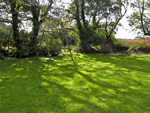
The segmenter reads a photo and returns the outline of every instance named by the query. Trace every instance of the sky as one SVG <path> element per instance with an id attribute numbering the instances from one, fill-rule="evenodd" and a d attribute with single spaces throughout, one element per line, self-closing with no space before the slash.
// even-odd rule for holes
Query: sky
<path id="1" fill-rule="evenodd" d="M 129 8 L 125 16 L 124 16 L 120 22 L 121 24 L 122 22 L 123 27 L 118 27 L 118 31 L 116 35 L 116 38 L 121 38 L 134 39 L 137 35 L 134 30 L 133 32 L 132 29 L 129 25 L 129 22 L 128 22 L 126 17 L 132 14 L 133 12 L 134 11 L 130 8 Z"/>
<path id="2" fill-rule="evenodd" d="M 126 14 L 122 19 L 120 22 L 121 24 L 122 22 L 123 27 L 118 27 L 118 30 L 116 35 L 114 36 L 117 38 L 121 38 L 132 39 L 136 37 L 137 35 L 134 31 L 130 31 L 133 29 L 129 26 L 129 23 L 126 18 L 126 17 L 132 13 L 134 11 L 130 8 L 129 8 Z"/>
<path id="3" fill-rule="evenodd" d="M 120 22 L 122 23 L 123 27 L 118 27 L 118 30 L 116 35 L 115 36 L 116 38 L 127 39 L 133 39 L 138 35 L 134 33 L 136 32 L 131 31 L 131 27 L 130 27 L 128 22 L 126 18 L 128 15 L 132 14 L 133 10 L 130 8 L 129 8 L 126 14 L 122 19 Z M 69 3 L 72 1 L 70 0 L 64 0 L 65 3 Z"/>

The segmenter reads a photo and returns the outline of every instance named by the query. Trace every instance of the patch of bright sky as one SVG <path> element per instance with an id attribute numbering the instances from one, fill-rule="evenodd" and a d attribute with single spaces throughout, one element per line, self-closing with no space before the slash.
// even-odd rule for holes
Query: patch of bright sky
<path id="1" fill-rule="evenodd" d="M 134 39 L 137 35 L 134 31 L 130 31 L 133 29 L 129 26 L 129 22 L 128 22 L 126 17 L 132 14 L 133 12 L 134 11 L 130 8 L 129 8 L 126 14 L 122 19 L 120 22 L 120 24 L 121 22 L 123 26 L 122 27 L 118 27 L 118 30 L 116 35 L 114 36 L 117 38 L 123 38 L 130 39 Z"/>

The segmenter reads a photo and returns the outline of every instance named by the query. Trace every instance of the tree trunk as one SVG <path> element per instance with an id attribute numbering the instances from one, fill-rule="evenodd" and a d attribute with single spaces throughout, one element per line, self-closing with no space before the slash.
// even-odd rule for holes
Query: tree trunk
<path id="1" fill-rule="evenodd" d="M 31 48 L 31 54 L 35 54 L 37 47 L 37 42 L 38 44 L 37 38 L 39 31 L 40 25 L 39 18 L 40 10 L 38 6 L 34 5 L 32 7 L 31 5 L 31 10 L 33 17 L 32 21 L 33 23 L 32 33 L 31 42 L 31 46 L 30 44 Z"/>
<path id="2" fill-rule="evenodd" d="M 80 45 L 81 49 L 81 52 L 88 53 L 90 53 L 92 49 L 87 39 L 89 37 L 87 31 L 87 26 L 85 21 L 84 10 L 84 1 L 82 1 L 82 10 L 81 8 L 82 15 L 81 13 L 82 20 L 84 24 L 84 25 L 83 27 L 80 21 L 80 17 L 79 6 L 79 1 L 77 0 L 75 0 L 76 10 L 76 17 L 77 25 L 79 32 L 80 39 L 81 41 Z"/>
<path id="3" fill-rule="evenodd" d="M 37 42 L 37 38 L 39 31 L 40 25 L 37 23 L 33 22 L 33 31 L 32 29 L 33 34 L 31 40 L 32 46 L 35 47 L 37 46 L 38 40 Z"/>
<path id="4" fill-rule="evenodd" d="M 22 44 L 20 39 L 19 36 L 19 32 L 18 19 L 18 11 L 16 7 L 16 1 L 9 0 L 11 1 L 9 1 L 11 5 L 12 20 L 13 36 L 13 37 L 15 41 L 15 46 L 17 49 L 17 56 L 21 56 L 21 44 Z"/>

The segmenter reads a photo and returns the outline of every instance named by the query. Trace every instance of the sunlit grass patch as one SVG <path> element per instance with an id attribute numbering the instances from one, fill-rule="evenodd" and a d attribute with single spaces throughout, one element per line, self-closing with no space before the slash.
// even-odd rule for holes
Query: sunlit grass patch
<path id="1" fill-rule="evenodd" d="M 99 54 L 85 54 L 73 53 L 74 59 L 76 63 L 75 65 L 67 52 L 64 56 L 54 57 L 54 61 L 47 61 L 42 57 L 37 58 L 13 59 L 6 59 L 0 62 L 0 112 L 5 113 L 11 112 L 16 113 L 24 112 L 25 113 L 29 112 L 34 113 L 81 113 L 85 112 L 88 113 L 92 112 L 97 113 L 109 112 L 120 113 L 132 112 L 141 113 L 150 111 L 149 103 L 150 99 L 149 94 L 150 96 L 150 69 L 149 71 L 150 63 L 150 56 L 103 56 Z"/>

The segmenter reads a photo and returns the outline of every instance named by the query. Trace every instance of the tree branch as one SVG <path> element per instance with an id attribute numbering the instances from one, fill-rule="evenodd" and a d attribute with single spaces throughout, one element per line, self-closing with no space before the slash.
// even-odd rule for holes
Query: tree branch
<path id="1" fill-rule="evenodd" d="M 144 35 L 147 35 L 150 36 L 150 34 L 147 27 L 147 33 L 144 27 L 144 24 L 143 21 L 144 21 L 143 16 L 144 16 L 144 8 L 146 8 L 144 7 L 144 3 L 145 3 L 144 0 L 142 1 L 142 9 L 141 8 L 139 8 L 139 12 L 140 12 L 140 18 L 141 18 L 141 26 L 142 26 L 142 30 L 143 30 Z M 138 2 L 138 3 L 140 3 Z M 140 4 L 139 4 L 140 5 Z M 142 10 L 142 11 L 141 11 Z"/>
<path id="2" fill-rule="evenodd" d="M 10 20 L 0 18 L 0 22 L 11 23 L 13 22 Z"/>
<path id="3" fill-rule="evenodd" d="M 109 37 L 110 37 L 116 28 L 120 21 L 125 15 L 127 11 L 127 7 L 124 7 L 126 6 L 122 3 L 121 3 L 125 10 L 126 11 L 122 14 L 124 15 L 121 15 L 121 16 L 117 21 L 115 25 L 112 29 L 109 35 Z"/>
<path id="4" fill-rule="evenodd" d="M 75 29 L 71 28 L 65 28 L 63 29 L 70 30 L 71 30 L 75 32 Z"/>
<path id="5" fill-rule="evenodd" d="M 51 8 L 53 3 L 53 0 L 49 0 L 50 4 L 47 9 L 45 13 L 42 15 L 41 16 L 41 20 L 38 22 L 42 23 L 45 19 L 46 15 L 47 17 L 48 12 Z"/>
<path id="6" fill-rule="evenodd" d="M 82 0 L 81 9 L 81 15 L 84 27 L 87 28 L 86 22 L 85 19 L 85 14 L 84 10 L 85 6 L 84 7 L 85 1 L 86 0 Z"/>

